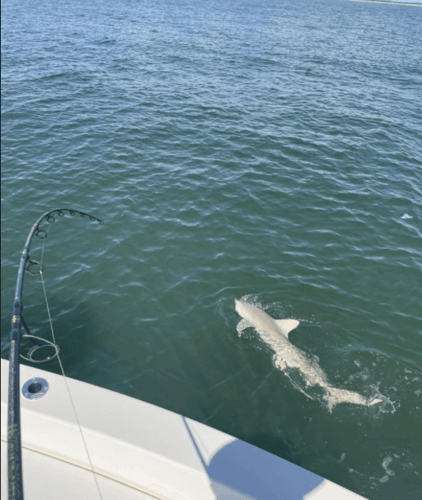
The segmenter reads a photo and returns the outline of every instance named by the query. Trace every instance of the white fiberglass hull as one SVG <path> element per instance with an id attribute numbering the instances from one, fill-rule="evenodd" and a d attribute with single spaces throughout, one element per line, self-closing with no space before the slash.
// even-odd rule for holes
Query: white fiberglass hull
<path id="1" fill-rule="evenodd" d="M 95 386 L 67 378 L 103 500 L 280 500 L 314 499 L 323 500 L 357 500 L 361 497 L 323 478 L 262 450 L 205 425 L 156 406 Z M 24 488 L 25 500 L 59 499 L 64 500 L 93 500 L 100 498 L 63 377 L 28 366 L 21 366 L 21 388 L 30 378 L 39 377 L 48 380 L 49 388 L 43 398 L 30 400 L 21 395 L 21 412 Z M 7 446 L 7 396 L 8 362 L 2 359 L 1 364 L 1 439 L 2 467 L 1 494 L 4 499 L 7 494 L 6 450 Z"/>

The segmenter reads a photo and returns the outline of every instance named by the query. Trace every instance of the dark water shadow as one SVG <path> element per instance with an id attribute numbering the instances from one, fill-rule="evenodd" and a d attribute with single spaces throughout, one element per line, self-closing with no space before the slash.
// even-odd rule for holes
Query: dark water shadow
<path id="1" fill-rule="evenodd" d="M 60 357 L 63 363 L 67 376 L 89 382 L 86 367 L 100 345 L 100 341 L 97 336 L 92 333 L 96 331 L 92 312 L 87 304 L 68 299 L 64 299 L 59 296 L 54 296 L 52 312 L 54 330 L 57 344 L 60 350 Z M 28 304 L 22 312 L 31 334 L 52 342 L 53 340 L 49 322 L 44 304 L 37 302 L 32 303 L 28 300 Z M 40 369 L 60 375 L 62 374 L 57 357 L 42 363 L 34 363 L 21 357 L 19 359 L 20 364 Z M 1 358 L 9 359 L 10 345 L 9 347 L 10 318 L 2 318 L 1 322 L 2 332 L 2 345 Z M 40 359 L 54 354 L 54 348 L 46 347 L 34 353 L 34 359 Z M 27 357 L 32 344 L 29 340 L 23 337 L 20 346 L 20 354 Z M 22 327 L 20 332 L 24 335 L 26 330 Z M 43 341 L 37 340 L 38 345 Z M 80 369 L 81 364 L 85 369 Z"/>

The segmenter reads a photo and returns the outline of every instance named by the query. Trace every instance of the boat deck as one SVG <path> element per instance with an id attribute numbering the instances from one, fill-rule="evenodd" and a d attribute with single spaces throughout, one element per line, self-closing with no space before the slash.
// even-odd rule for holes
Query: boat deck
<path id="1" fill-rule="evenodd" d="M 152 499 L 171 500 L 295 500 L 303 498 L 309 500 L 363 500 L 360 496 L 300 467 L 227 434 L 185 417 L 147 403 L 95 386 L 66 377 L 72 396 L 103 500 L 148 500 Z M 38 376 L 47 380 L 49 387 L 45 395 L 39 399 L 29 400 L 21 394 L 21 408 L 24 490 L 26 500 L 56 499 L 65 500 L 92 500 L 100 497 L 63 376 L 22 365 L 20 376 L 21 387 L 30 379 Z M 6 495 L 7 397 L 8 361 L 2 359 L 1 413 L 2 495 Z"/>

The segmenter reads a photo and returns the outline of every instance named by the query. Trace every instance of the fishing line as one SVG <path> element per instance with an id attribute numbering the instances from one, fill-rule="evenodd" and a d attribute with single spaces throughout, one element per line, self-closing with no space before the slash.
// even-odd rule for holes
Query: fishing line
<path id="1" fill-rule="evenodd" d="M 82 429 L 77 413 L 75 406 L 64 370 L 63 365 L 59 353 L 59 349 L 56 349 L 56 353 L 58 361 L 71 403 L 75 417 L 80 433 L 90 466 L 96 485 L 97 490 L 100 498 L 102 500 L 102 497 L 99 485 L 93 466 L 91 458 Z M 50 225 L 45 233 L 46 236 L 42 238 L 43 240 L 40 263 L 41 263 L 40 271 L 39 273 L 44 295 L 45 302 L 50 326 L 52 336 L 54 345 L 57 346 L 50 309 L 47 296 L 43 274 L 43 261 L 45 245 L 45 240 L 49 230 L 51 226 Z"/>
<path id="2" fill-rule="evenodd" d="M 20 256 L 12 312 L 10 339 L 7 420 L 7 468 L 8 500 L 24 500 L 23 484 L 22 453 L 21 422 L 21 394 L 19 360 L 21 355 L 24 359 L 37 363 L 48 361 L 57 356 L 62 374 L 73 409 L 91 469 L 95 480 L 98 493 L 101 500 L 102 496 L 92 462 L 79 420 L 64 370 L 55 336 L 43 275 L 44 271 L 43 263 L 45 248 L 44 241 L 41 250 L 41 263 L 30 258 L 30 248 L 34 235 L 43 240 L 48 237 L 49 226 L 44 230 L 40 226 L 45 220 L 48 224 L 55 223 L 56 217 L 61 218 L 67 215 L 74 217 L 78 216 L 89 221 L 104 224 L 102 220 L 89 214 L 78 210 L 66 208 L 59 208 L 46 212 L 40 216 L 32 226 Z M 27 273 L 34 275 L 39 274 L 41 280 L 53 342 L 49 340 L 32 335 L 23 317 L 23 304 L 22 300 L 24 277 Z M 33 355 L 38 349 L 48 346 L 53 347 L 55 351 L 54 355 L 38 359 L 33 359 Z M 33 345 L 28 352 L 28 357 L 22 356 L 20 350 L 21 340 L 27 337 Z"/>

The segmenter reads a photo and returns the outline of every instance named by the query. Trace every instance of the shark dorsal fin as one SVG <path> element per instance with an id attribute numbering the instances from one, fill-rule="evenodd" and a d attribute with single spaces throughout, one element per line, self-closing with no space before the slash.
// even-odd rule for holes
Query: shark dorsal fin
<path id="1" fill-rule="evenodd" d="M 279 328 L 285 337 L 288 338 L 288 336 L 289 332 L 296 328 L 299 324 L 300 323 L 298 320 L 290 319 L 283 319 L 281 320 L 275 320 L 276 323 Z"/>

